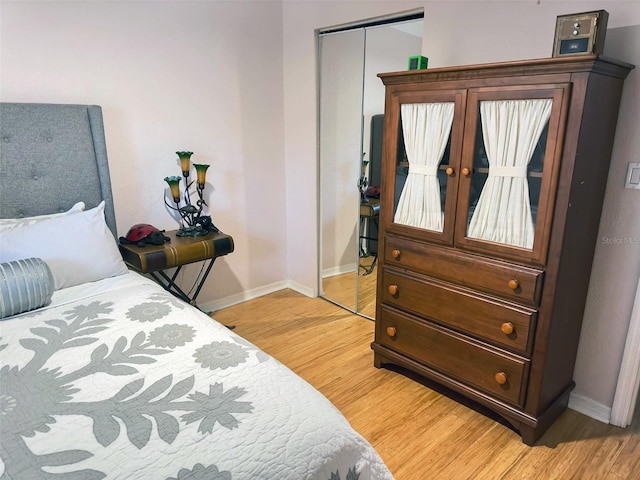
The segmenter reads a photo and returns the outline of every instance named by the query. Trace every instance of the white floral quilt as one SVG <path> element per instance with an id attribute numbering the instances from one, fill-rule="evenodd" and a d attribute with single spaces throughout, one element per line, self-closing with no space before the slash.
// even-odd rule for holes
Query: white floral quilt
<path id="1" fill-rule="evenodd" d="M 95 480 L 99 479 L 192 480 L 306 479 L 341 480 L 393 479 L 378 455 L 324 396 L 280 363 L 196 309 L 180 301 L 150 281 L 134 273 L 56 292 L 49 307 L 0 321 L 0 480 Z"/>

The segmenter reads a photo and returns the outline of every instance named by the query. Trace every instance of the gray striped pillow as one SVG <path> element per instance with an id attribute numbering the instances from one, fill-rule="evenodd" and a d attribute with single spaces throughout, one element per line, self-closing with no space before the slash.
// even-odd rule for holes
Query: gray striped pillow
<path id="1" fill-rule="evenodd" d="M 54 281 L 52 273 L 48 265 L 41 258 L 30 258 L 0 263 L 0 319 L 45 306 L 50 302 L 54 289 Z"/>

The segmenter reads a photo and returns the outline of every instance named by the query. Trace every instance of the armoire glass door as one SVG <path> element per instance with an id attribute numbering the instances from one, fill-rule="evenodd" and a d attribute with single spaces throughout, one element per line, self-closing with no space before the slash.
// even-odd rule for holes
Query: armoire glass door
<path id="1" fill-rule="evenodd" d="M 557 141 L 561 136 L 566 108 L 566 84 L 549 88 L 518 88 L 502 91 L 477 89 L 469 92 L 465 128 L 473 132 L 467 134 L 462 163 L 464 173 L 461 177 L 455 243 L 476 250 L 488 251 L 508 257 L 543 262 L 548 246 L 543 240 L 545 231 L 550 227 L 553 196 L 547 194 L 557 176 L 561 146 Z"/>
<path id="2" fill-rule="evenodd" d="M 399 94 L 389 111 L 393 115 L 392 120 L 398 122 L 398 150 L 386 152 L 396 161 L 387 163 L 395 165 L 393 189 L 393 206 L 391 230 L 397 230 L 406 235 L 412 235 L 446 244 L 453 244 L 454 216 L 461 154 L 462 122 L 455 120 L 464 116 L 463 92 L 448 91 L 418 95 L 409 93 Z"/>

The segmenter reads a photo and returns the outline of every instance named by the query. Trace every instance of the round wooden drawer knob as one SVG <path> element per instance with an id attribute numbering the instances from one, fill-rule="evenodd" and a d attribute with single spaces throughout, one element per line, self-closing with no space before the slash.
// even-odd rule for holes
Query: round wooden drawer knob
<path id="1" fill-rule="evenodd" d="M 389 293 L 394 296 L 397 295 L 397 294 L 399 290 L 397 285 L 390 285 L 388 288 Z"/>
<path id="2" fill-rule="evenodd" d="M 392 257 L 396 259 L 398 259 L 399 258 L 401 253 L 399 249 L 393 249 L 391 253 Z"/>
<path id="3" fill-rule="evenodd" d="M 462 169 L 461 172 L 463 176 L 467 177 L 469 176 L 471 172 L 470 169 L 469 169 L 465 167 L 465 168 Z"/>
<path id="4" fill-rule="evenodd" d="M 397 333 L 396 327 L 390 326 L 386 328 L 386 331 L 389 337 L 395 337 Z"/>
<path id="5" fill-rule="evenodd" d="M 514 325 L 510 322 L 506 322 L 501 325 L 501 330 L 505 335 L 509 335 L 513 333 L 514 331 Z"/>
<path id="6" fill-rule="evenodd" d="M 519 287 L 519 283 L 518 280 L 514 279 L 510 279 L 512 280 L 509 280 L 508 285 L 510 289 L 515 290 Z"/>
<path id="7" fill-rule="evenodd" d="M 453 168 L 449 167 L 445 170 L 445 171 L 448 176 L 453 176 L 455 172 Z"/>
<path id="8" fill-rule="evenodd" d="M 494 377 L 495 381 L 500 385 L 504 385 L 507 381 L 507 375 L 503 372 L 498 372 L 500 373 L 496 373 Z"/>

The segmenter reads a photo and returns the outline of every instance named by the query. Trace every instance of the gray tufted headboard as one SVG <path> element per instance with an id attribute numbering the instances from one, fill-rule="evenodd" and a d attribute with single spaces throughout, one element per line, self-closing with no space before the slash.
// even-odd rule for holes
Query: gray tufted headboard
<path id="1" fill-rule="evenodd" d="M 105 215 L 107 223 L 113 234 L 117 236 L 101 106 L 92 105 L 13 103 L 0 103 L 0 218 L 14 218 L 55 213 L 68 210 L 79 201 L 85 202 L 87 210 L 96 206 L 105 199 Z"/>

